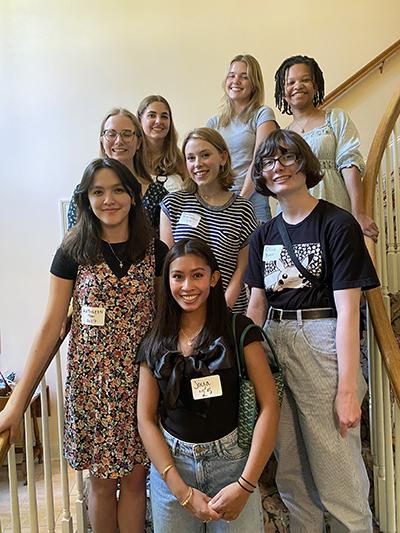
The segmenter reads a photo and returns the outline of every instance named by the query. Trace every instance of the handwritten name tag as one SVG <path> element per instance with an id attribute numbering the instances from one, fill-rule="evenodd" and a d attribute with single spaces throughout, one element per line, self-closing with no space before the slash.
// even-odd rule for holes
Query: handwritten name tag
<path id="1" fill-rule="evenodd" d="M 187 225 L 191 227 L 196 228 L 200 221 L 201 217 L 198 213 L 183 212 L 180 217 L 178 223 L 178 224 Z"/>
<path id="2" fill-rule="evenodd" d="M 280 256 L 283 246 L 284 245 L 265 245 L 263 249 L 263 261 L 266 262 L 276 261 Z"/>
<path id="3" fill-rule="evenodd" d="M 191 384 L 193 399 L 196 400 L 215 397 L 222 395 L 222 390 L 220 376 L 218 375 L 205 376 L 207 377 L 195 378 L 191 379 Z"/>
<path id="4" fill-rule="evenodd" d="M 105 322 L 105 308 L 101 307 L 82 306 L 81 315 L 81 323 L 85 325 L 98 326 L 103 326 Z"/>

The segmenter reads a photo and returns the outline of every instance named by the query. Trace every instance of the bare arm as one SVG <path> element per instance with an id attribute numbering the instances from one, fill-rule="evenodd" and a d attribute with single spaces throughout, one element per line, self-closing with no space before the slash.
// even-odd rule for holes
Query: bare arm
<path id="1" fill-rule="evenodd" d="M 342 290 L 334 291 L 334 296 L 337 313 L 336 344 L 338 363 L 338 389 L 335 401 L 335 410 L 338 422 L 340 434 L 345 437 L 347 433 L 347 429 L 358 425 L 361 417 L 361 413 L 360 402 L 358 396 L 358 378 L 360 363 L 359 328 L 359 320 L 360 288 Z"/>
<path id="2" fill-rule="evenodd" d="M 170 221 L 165 213 L 161 210 L 160 215 L 160 239 L 170 248 L 174 245 L 174 241 L 171 224 Z"/>
<path id="3" fill-rule="evenodd" d="M 168 446 L 162 434 L 158 425 L 159 386 L 156 380 L 145 363 L 142 363 L 140 369 L 137 410 L 139 431 L 144 445 L 154 467 L 162 474 L 164 469 L 173 462 Z M 219 514 L 208 507 L 209 497 L 200 491 L 195 489 L 186 509 L 202 520 L 207 520 L 211 518 L 216 521 L 220 518 Z M 183 480 L 176 468 L 171 468 L 165 476 L 165 480 L 170 491 L 179 501 L 183 501 L 188 495 L 189 487 Z"/>
<path id="4" fill-rule="evenodd" d="M 251 288 L 251 293 L 248 307 L 247 312 L 247 316 L 252 319 L 254 323 L 255 323 L 261 327 L 263 327 L 266 318 L 267 310 L 267 302 L 264 289 L 258 288 Z"/>
<path id="5" fill-rule="evenodd" d="M 243 284 L 243 279 L 248 262 L 248 254 L 249 246 L 247 245 L 241 249 L 238 255 L 237 263 L 235 272 L 233 274 L 231 279 L 225 292 L 225 299 L 228 307 L 233 308 L 240 294 Z"/>
<path id="6" fill-rule="evenodd" d="M 371 238 L 376 242 L 379 234 L 379 230 L 373 219 L 366 215 L 364 205 L 364 199 L 360 172 L 356 166 L 352 166 L 348 168 L 343 168 L 341 172 L 350 198 L 352 213 L 360 225 L 364 234 L 365 235 Z"/>
<path id="7" fill-rule="evenodd" d="M 277 128 L 275 121 L 269 120 L 262 124 L 257 128 L 255 145 L 253 155 L 253 160 L 248 169 L 246 175 L 245 179 L 240 195 L 248 199 L 253 193 L 255 189 L 254 184 L 252 178 L 252 171 L 254 160 L 255 154 L 258 147 L 265 138 L 273 131 Z"/>
<path id="8" fill-rule="evenodd" d="M 259 408 L 259 415 L 254 430 L 250 452 L 242 476 L 241 482 L 247 489 L 252 490 L 252 485 L 256 485 L 265 465 L 273 450 L 278 426 L 279 412 L 277 393 L 272 375 L 267 362 L 261 342 L 254 342 L 244 347 L 246 366 L 249 377 L 254 384 Z M 238 517 L 249 497 L 249 493 L 245 490 L 236 481 L 224 487 L 210 502 L 209 506 L 222 514 L 225 520 L 233 520 Z"/>
<path id="9" fill-rule="evenodd" d="M 0 432 L 10 428 L 10 443 L 14 442 L 17 436 L 20 422 L 23 415 L 24 407 L 30 393 L 32 385 L 40 374 L 49 358 L 49 356 L 59 337 L 63 322 L 66 316 L 72 293 L 73 284 L 73 280 L 67 280 L 51 275 L 50 278 L 50 286 L 47 306 L 44 318 L 34 340 L 29 353 L 22 376 L 15 389 L 11 398 L 4 409 L 0 414 Z"/>

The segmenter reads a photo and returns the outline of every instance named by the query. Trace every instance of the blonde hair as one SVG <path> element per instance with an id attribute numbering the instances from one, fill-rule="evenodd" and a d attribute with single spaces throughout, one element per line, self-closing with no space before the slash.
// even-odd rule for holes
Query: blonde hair
<path id="1" fill-rule="evenodd" d="M 183 179 L 186 174 L 186 169 L 183 156 L 178 146 L 178 135 L 173 120 L 171 108 L 167 100 L 160 95 L 149 95 L 142 100 L 139 105 L 137 111 L 137 115 L 140 121 L 142 121 L 142 117 L 149 105 L 155 102 L 159 102 L 165 105 L 169 114 L 170 122 L 170 127 L 167 135 L 164 140 L 163 153 L 156 158 L 152 158 L 150 152 L 148 154 L 148 158 L 152 173 L 155 174 L 160 171 L 167 175 L 176 174 L 180 175 Z"/>
<path id="2" fill-rule="evenodd" d="M 141 124 L 135 115 L 127 109 L 117 107 L 110 110 L 101 123 L 100 132 L 100 157 L 107 157 L 102 141 L 102 137 L 104 132 L 104 127 L 106 122 L 110 117 L 120 115 L 128 117 L 131 121 L 134 127 L 136 136 L 140 139 L 140 143 L 133 157 L 133 168 L 135 176 L 139 177 L 151 183 L 152 183 L 147 156 L 148 152 L 147 142 L 142 130 Z"/>
<path id="3" fill-rule="evenodd" d="M 244 62 L 247 67 L 247 75 L 252 86 L 252 91 L 250 101 L 244 110 L 239 114 L 238 118 L 244 123 L 248 122 L 256 111 L 264 102 L 264 83 L 261 68 L 257 60 L 252 56 L 248 54 L 238 54 L 231 60 L 228 73 L 234 62 Z M 226 82 L 228 74 L 227 74 L 223 82 L 222 86 L 224 90 L 224 95 L 222 99 L 221 110 L 218 122 L 218 127 L 226 127 L 234 117 L 234 109 L 232 101 L 226 93 Z"/>
<path id="4" fill-rule="evenodd" d="M 193 139 L 199 139 L 209 143 L 221 154 L 226 152 L 227 156 L 227 159 L 225 163 L 221 168 L 218 177 L 221 185 L 224 190 L 229 190 L 234 182 L 234 176 L 231 164 L 231 159 L 229 151 L 224 139 L 216 130 L 205 127 L 197 128 L 189 132 L 184 139 L 182 147 L 182 151 L 185 157 L 185 151 L 188 142 Z M 198 187 L 194 180 L 188 175 L 187 175 L 184 181 L 184 190 L 191 193 L 195 193 Z"/>

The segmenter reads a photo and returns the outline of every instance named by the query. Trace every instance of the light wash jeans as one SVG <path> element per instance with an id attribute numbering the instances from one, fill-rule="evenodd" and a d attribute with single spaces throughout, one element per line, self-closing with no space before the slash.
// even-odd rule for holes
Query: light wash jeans
<path id="1" fill-rule="evenodd" d="M 269 202 L 269 198 L 255 191 L 248 200 L 252 203 L 257 220 L 262 223 L 266 222 L 271 219 L 271 212 Z"/>
<path id="2" fill-rule="evenodd" d="M 324 529 L 324 511 L 329 511 L 331 533 L 372 533 L 372 517 L 368 502 L 369 482 L 361 454 L 360 427 L 349 429 L 346 438 L 341 437 L 338 430 L 334 410 L 338 381 L 338 366 L 336 348 L 336 318 L 327 319 L 267 321 L 264 327 L 270 341 L 275 349 L 286 385 L 281 411 L 276 450 L 278 465 L 276 480 L 281 497 L 289 510 L 291 531 L 297 533 L 321 533 Z M 359 370 L 359 400 L 365 395 L 366 384 Z"/>
<path id="3" fill-rule="evenodd" d="M 186 483 L 212 497 L 216 494 L 225 486 L 237 480 L 242 473 L 248 456 L 248 451 L 239 447 L 237 443 L 237 430 L 216 441 L 198 444 L 182 441 L 169 434 L 166 430 L 162 429 L 166 441 L 169 447 L 176 467 Z M 222 520 L 205 523 L 195 517 L 177 501 L 156 469 L 152 466 L 150 472 L 150 488 L 154 533 L 202 533 L 206 532 L 221 533 L 260 533 L 264 532 L 263 515 L 259 488 L 254 491 L 240 515 L 236 520 L 229 522 Z"/>

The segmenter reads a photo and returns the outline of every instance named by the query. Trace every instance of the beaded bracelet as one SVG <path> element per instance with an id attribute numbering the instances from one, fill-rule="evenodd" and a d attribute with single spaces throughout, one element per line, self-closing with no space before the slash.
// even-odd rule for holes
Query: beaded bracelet
<path id="1" fill-rule="evenodd" d="M 250 494 L 251 494 L 255 491 L 252 491 L 248 489 L 241 484 L 239 479 L 238 478 L 237 482 L 241 488 Z"/>
<path id="2" fill-rule="evenodd" d="M 174 466 L 174 464 L 170 464 L 166 467 L 165 468 L 161 474 L 163 480 L 165 481 L 166 475 Z"/>
<path id="3" fill-rule="evenodd" d="M 184 507 L 188 504 L 193 494 L 193 489 L 190 485 L 187 497 L 182 501 L 179 501 L 180 505 Z"/>
<path id="4" fill-rule="evenodd" d="M 241 475 L 240 477 L 246 484 L 250 486 L 254 489 L 256 489 L 256 486 L 249 482 Z"/>

